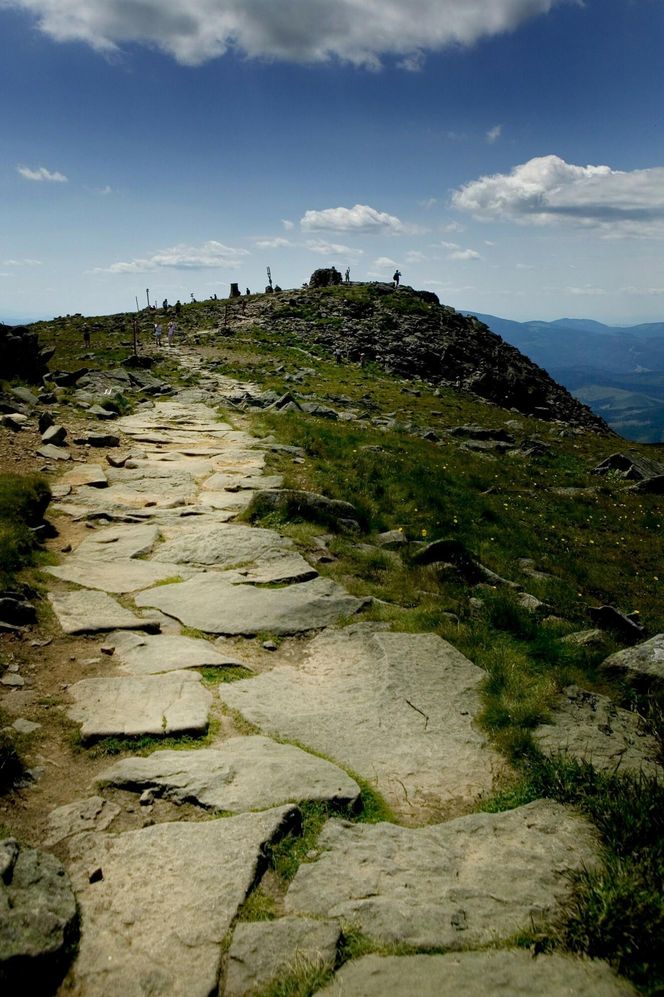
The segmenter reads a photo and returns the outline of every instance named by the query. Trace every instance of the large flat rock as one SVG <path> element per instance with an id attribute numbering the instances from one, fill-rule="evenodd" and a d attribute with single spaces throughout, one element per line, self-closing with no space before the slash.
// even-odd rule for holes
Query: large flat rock
<path id="1" fill-rule="evenodd" d="M 658 634 L 652 638 L 635 646 L 625 649 L 607 657 L 600 666 L 601 670 L 613 675 L 617 675 L 638 687 L 661 689 L 664 685 L 664 634 Z"/>
<path id="2" fill-rule="evenodd" d="M 249 994 L 258 993 L 276 977 L 303 965 L 326 967 L 333 967 L 341 934 L 340 922 L 305 918 L 287 917 L 272 921 L 239 923 L 235 929 L 229 953 L 227 973 L 223 993 L 225 997 L 245 997 Z"/>
<path id="3" fill-rule="evenodd" d="M 222 652 L 208 640 L 177 635 L 158 635 L 152 636 L 124 631 L 119 631 L 110 635 L 107 642 L 115 647 L 114 659 L 125 672 L 136 676 L 161 673 L 192 668 L 240 666 L 252 671 L 251 666 L 241 660 Z"/>
<path id="4" fill-rule="evenodd" d="M 287 802 L 322 801 L 340 805 L 352 804 L 359 798 L 360 789 L 356 782 L 336 766 L 291 745 L 281 744 L 261 735 L 228 739 L 219 748 L 188 751 L 157 751 L 148 756 L 122 759 L 98 775 L 98 782 L 140 792 L 148 788 L 176 803 L 194 803 L 206 808 L 239 813 L 272 807 Z"/>
<path id="5" fill-rule="evenodd" d="M 120 629 L 146 630 L 153 632 L 160 628 L 152 621 L 143 619 L 123 607 L 108 594 L 98 591 L 75 591 L 66 593 L 49 593 L 49 600 L 64 632 L 70 634 L 94 633 Z"/>
<path id="6" fill-rule="evenodd" d="M 559 704 L 553 712 L 550 723 L 538 727 L 533 733 L 537 745 L 544 754 L 551 756 L 561 753 L 568 754 L 580 761 L 586 761 L 601 771 L 655 776 L 663 772 L 658 762 L 659 746 L 656 738 L 646 731 L 644 721 L 638 714 L 617 707 L 608 697 L 581 689 L 576 686 L 569 686 L 564 690 Z"/>
<path id="7" fill-rule="evenodd" d="M 76 555 L 72 555 L 62 565 L 45 567 L 44 570 L 55 577 L 89 588 L 116 594 L 129 593 L 141 590 L 168 579 L 172 581 L 190 575 L 194 569 L 185 566 L 134 559 L 122 560 L 118 559 L 105 561 L 97 560 L 86 560 Z"/>
<path id="8" fill-rule="evenodd" d="M 250 680 L 233 683 L 220 690 L 221 699 L 266 732 L 296 741 L 331 758 L 369 780 L 402 813 L 417 818 L 424 812 L 455 814 L 491 789 L 503 763 L 473 722 L 481 707 L 479 687 L 486 674 L 446 641 L 434 635 L 376 632 L 369 623 L 320 634 L 311 644 L 301 668 L 279 667 Z"/>
<path id="9" fill-rule="evenodd" d="M 331 625 L 342 616 L 353 615 L 365 602 L 350 595 L 339 585 L 328 579 L 320 578 L 279 589 L 264 589 L 242 584 L 231 584 L 218 573 L 200 574 L 182 583 L 162 586 L 139 594 L 135 599 L 137 606 L 157 608 L 188 626 L 210 633 L 230 635 L 250 635 L 266 631 L 278 635 L 299 633 Z"/>
<path id="10" fill-rule="evenodd" d="M 332 820 L 325 825 L 318 842 L 319 859 L 301 865 L 287 893 L 285 904 L 287 912 L 341 918 L 355 923 L 363 933 L 383 943 L 456 949 L 499 942 L 546 919 L 561 896 L 569 891 L 569 871 L 594 864 L 599 846 L 595 832 L 580 816 L 554 801 L 537 801 L 511 811 L 497 814 L 477 813 L 438 825 L 412 829 L 385 823 L 372 825 Z"/>
<path id="11" fill-rule="evenodd" d="M 71 686 L 68 691 L 75 703 L 67 710 L 70 718 L 81 725 L 81 737 L 83 741 L 109 736 L 139 736 L 144 735 L 163 736 L 177 734 L 200 734 L 206 730 L 212 694 L 200 684 L 200 675 L 194 672 L 178 671 L 162 675 L 116 677 L 83 679 Z"/>
<path id="12" fill-rule="evenodd" d="M 206 997 L 217 992 L 223 939 L 262 866 L 265 848 L 292 826 L 293 808 L 285 807 L 256 814 L 194 823 L 182 822 L 162 824 L 117 835 L 82 835 L 74 839 L 73 876 L 82 913 L 83 930 L 78 958 L 74 967 L 74 980 L 79 992 L 90 997 Z M 90 884 L 89 872 L 98 869 L 101 875 Z"/>
<path id="13" fill-rule="evenodd" d="M 57 844 L 64 839 L 83 832 L 106 830 L 122 810 L 119 806 L 98 796 L 94 796 L 83 800 L 77 800 L 71 803 L 58 807 L 49 814 L 47 822 L 48 832 L 45 843 L 49 848 Z"/>
<path id="14" fill-rule="evenodd" d="M 293 545 L 290 540 L 279 535 L 276 531 L 233 524 L 228 524 L 211 529 L 189 530 L 162 544 L 155 553 L 153 560 L 198 565 L 215 565 L 226 568 L 251 564 L 257 561 L 271 561 L 293 552 Z"/>
<path id="15" fill-rule="evenodd" d="M 90 487 L 105 488 L 108 483 L 107 477 L 104 469 L 101 465 L 95 464 L 82 463 L 77 465 L 71 470 L 66 472 L 60 480 L 61 484 L 68 485 L 73 488 L 86 486 Z"/>
<path id="16" fill-rule="evenodd" d="M 135 559 L 151 551 L 159 536 L 159 530 L 157 526 L 150 523 L 131 525 L 119 525 L 98 530 L 79 544 L 74 554 L 86 560 L 96 560 L 103 561 Z"/>
<path id="17" fill-rule="evenodd" d="M 420 997 L 497 997 L 532 997 L 539 994 L 548 997 L 569 997 L 576 994 L 585 997 L 626 997 L 637 993 L 627 981 L 616 976 L 607 963 L 555 954 L 534 956 L 525 950 L 493 951 L 453 953 L 442 955 L 384 956 L 370 955 L 349 963 L 342 967 L 328 986 L 317 992 L 317 997 L 404 997 L 408 994 L 416 994 Z"/>

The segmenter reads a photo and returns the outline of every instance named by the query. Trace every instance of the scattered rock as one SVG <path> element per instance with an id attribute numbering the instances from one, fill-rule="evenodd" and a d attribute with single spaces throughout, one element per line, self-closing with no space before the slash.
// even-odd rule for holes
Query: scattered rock
<path id="1" fill-rule="evenodd" d="M 56 425 L 51 425 L 43 432 L 41 437 L 43 445 L 64 446 L 67 435 L 67 431 L 65 427 Z"/>
<path id="2" fill-rule="evenodd" d="M 67 461 L 71 460 L 71 456 L 70 453 L 53 445 L 46 445 L 38 448 L 37 450 L 37 454 L 48 459 Z"/>
<path id="3" fill-rule="evenodd" d="M 83 832 L 106 830 L 122 810 L 119 806 L 98 796 L 94 796 L 84 800 L 80 800 L 57 808 L 50 813 L 47 822 L 48 832 L 45 843 L 48 847 L 52 847 L 68 837 Z"/>
<path id="4" fill-rule="evenodd" d="M 43 726 L 39 723 L 33 722 L 23 718 L 17 718 L 12 725 L 12 726 L 18 733 L 26 735 L 32 734 Z"/>
<path id="5" fill-rule="evenodd" d="M 562 642 L 581 647 L 601 647 L 607 644 L 609 639 L 606 633 L 602 629 L 595 628 L 569 634 L 561 638 Z"/>
<path id="6" fill-rule="evenodd" d="M 404 533 L 400 530 L 392 530 L 379 534 L 376 538 L 376 546 L 387 549 L 396 549 L 407 543 Z"/>
<path id="7" fill-rule="evenodd" d="M 664 465 L 633 450 L 629 450 L 612 454 L 594 468 L 592 474 L 604 474 L 612 472 L 629 481 L 640 481 L 659 476 L 664 474 Z"/>
<path id="8" fill-rule="evenodd" d="M 658 763 L 659 748 L 656 738 L 647 733 L 644 720 L 637 714 L 617 707 L 608 697 L 581 689 L 575 685 L 565 688 L 559 704 L 554 710 L 550 722 L 539 727 L 532 733 L 542 753 L 551 756 L 563 753 L 591 764 L 600 771 L 622 774 L 644 773 L 649 776 L 657 776 L 662 771 Z"/>
<path id="9" fill-rule="evenodd" d="M 611 674 L 617 674 L 635 686 L 639 687 L 659 689 L 664 683 L 664 634 L 658 634 L 652 638 L 636 646 L 618 652 L 606 658 L 600 666 L 601 670 Z"/>
<path id="10" fill-rule="evenodd" d="M 253 518 L 259 518 L 273 512 L 283 512 L 291 519 L 303 518 L 333 528 L 359 530 L 358 513 L 353 504 L 329 498 L 315 493 L 290 489 L 276 489 L 256 492 L 249 507 L 249 512 Z"/>
<path id="11" fill-rule="evenodd" d="M 644 634 L 644 628 L 632 618 L 609 605 L 598 607 L 589 607 L 589 616 L 599 627 L 617 633 L 625 642 L 636 643 Z"/>

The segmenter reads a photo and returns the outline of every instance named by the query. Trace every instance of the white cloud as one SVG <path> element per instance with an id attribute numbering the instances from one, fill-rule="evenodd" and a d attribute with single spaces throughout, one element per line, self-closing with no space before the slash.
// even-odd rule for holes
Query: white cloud
<path id="1" fill-rule="evenodd" d="M 124 44 L 135 43 L 158 47 L 184 64 L 197 65 L 234 49 L 250 57 L 298 62 L 323 62 L 335 58 L 371 68 L 379 68 L 382 56 L 400 57 L 401 65 L 412 70 L 420 66 L 423 53 L 456 44 L 469 45 L 480 39 L 515 29 L 527 20 L 546 13 L 566 0 L 414 0 L 408 5 L 398 0 L 334 0 L 216 0 L 43 0 L 0 0 L 0 6 L 25 10 L 34 16 L 40 29 L 58 42 L 81 41 L 101 52 L 113 52 Z"/>
<path id="2" fill-rule="evenodd" d="M 603 296 L 608 293 L 606 289 L 590 285 L 585 285 L 583 286 L 570 286 L 563 288 L 563 292 L 575 296 L 588 296 L 592 297 Z"/>
<path id="3" fill-rule="evenodd" d="M 226 246 L 214 240 L 210 240 L 200 246 L 192 246 L 180 244 L 168 249 L 158 251 L 150 257 L 137 259 L 127 262 L 116 262 L 105 268 L 94 268 L 93 273 L 136 273 L 157 271 L 161 269 L 178 269 L 189 270 L 219 268 L 223 267 L 232 269 L 238 267 L 244 257 L 250 255 L 247 250 Z"/>
<path id="4" fill-rule="evenodd" d="M 332 243 L 321 239 L 313 240 L 306 240 L 305 247 L 311 251 L 320 255 L 331 256 L 336 256 L 343 255 L 350 258 L 358 258 L 364 254 L 363 249 L 352 248 L 342 244 Z"/>
<path id="5" fill-rule="evenodd" d="M 425 262 L 427 258 L 423 252 L 411 250 L 406 253 L 405 258 L 408 263 L 420 263 Z"/>
<path id="6" fill-rule="evenodd" d="M 486 140 L 489 144 L 493 144 L 501 137 L 502 131 L 502 124 L 497 124 L 486 132 L 485 136 Z"/>
<path id="7" fill-rule="evenodd" d="M 285 230 L 289 231 L 293 229 L 294 227 L 294 222 L 290 220 L 286 219 L 282 219 L 282 224 Z"/>
<path id="8" fill-rule="evenodd" d="M 398 218 L 366 205 L 357 204 L 352 208 L 339 207 L 325 209 L 320 211 L 312 210 L 307 210 L 299 223 L 304 231 L 329 231 L 372 234 L 400 233 L 405 231 L 405 227 Z"/>
<path id="9" fill-rule="evenodd" d="M 536 158 L 517 166 L 509 173 L 483 177 L 471 182 L 454 192 L 452 200 L 455 207 L 484 220 L 505 219 L 517 222 L 544 225 L 565 222 L 581 226 L 600 228 L 608 235 L 645 234 L 664 234 L 664 167 L 659 167 L 628 172 L 616 171 L 605 165 L 580 166 L 567 163 L 555 155 Z"/>
<path id="10" fill-rule="evenodd" d="M 438 199 L 435 197 L 429 197 L 429 198 L 418 201 L 418 205 L 426 210 L 430 210 L 438 203 Z"/>
<path id="11" fill-rule="evenodd" d="M 464 249 L 458 248 L 448 254 L 447 259 L 451 261 L 466 262 L 475 261 L 481 259 L 481 257 L 479 253 L 471 249 Z"/>
<path id="12" fill-rule="evenodd" d="M 272 249 L 289 247 L 294 245 L 291 241 L 283 237 L 273 237 L 271 238 L 267 238 L 257 239 L 255 242 L 256 247 L 260 249 Z"/>
<path id="13" fill-rule="evenodd" d="M 39 167 L 36 169 L 32 169 L 26 166 L 16 165 L 17 172 L 25 179 L 40 182 L 46 181 L 63 183 L 68 181 L 68 177 L 57 171 L 53 172 L 43 167 Z"/>
<path id="14" fill-rule="evenodd" d="M 26 258 L 22 259 L 3 259 L 1 265 L 6 266 L 19 267 L 26 266 L 30 267 L 42 265 L 42 261 L 35 259 Z"/>
<path id="15" fill-rule="evenodd" d="M 398 266 L 396 261 L 388 257 L 383 256 L 374 260 L 372 265 L 379 274 Z"/>

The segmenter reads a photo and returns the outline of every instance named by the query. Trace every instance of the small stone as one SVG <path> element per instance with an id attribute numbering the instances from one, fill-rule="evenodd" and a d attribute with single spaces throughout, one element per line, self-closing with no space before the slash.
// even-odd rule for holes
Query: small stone
<path id="1" fill-rule="evenodd" d="M 41 724 L 22 718 L 18 718 L 12 725 L 17 732 L 23 734 L 30 734 L 41 728 Z"/>
<path id="2" fill-rule="evenodd" d="M 140 806 L 146 807 L 154 804 L 155 799 L 155 795 L 153 789 L 147 789 L 140 795 L 139 802 Z"/>
<path id="3" fill-rule="evenodd" d="M 20 675 L 16 674 L 5 673 L 0 680 L 0 684 L 6 687 L 13 688 L 21 688 L 25 686 L 25 680 Z"/>
<path id="4" fill-rule="evenodd" d="M 89 883 L 99 882 L 103 880 L 103 870 L 99 865 L 89 871 L 88 875 L 88 879 Z"/>
<path id="5" fill-rule="evenodd" d="M 275 642 L 271 640 L 267 640 L 262 643 L 262 648 L 267 651 L 273 652 L 278 650 L 278 646 Z"/>
<path id="6" fill-rule="evenodd" d="M 115 648 L 113 645 L 109 645 L 105 644 L 100 647 L 100 653 L 108 656 L 112 656 L 115 652 Z"/>

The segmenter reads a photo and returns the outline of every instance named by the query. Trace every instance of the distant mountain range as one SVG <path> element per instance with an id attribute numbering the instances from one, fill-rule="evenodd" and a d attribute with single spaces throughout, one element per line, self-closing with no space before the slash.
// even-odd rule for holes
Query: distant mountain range
<path id="1" fill-rule="evenodd" d="M 664 322 L 642 324 L 629 327 L 615 327 L 591 320 L 566 318 L 550 322 L 538 321 L 518 322 L 487 314 L 465 311 L 465 315 L 474 315 L 507 342 L 515 346 L 606 421 L 618 433 L 630 440 L 653 443 L 664 442 Z"/>

